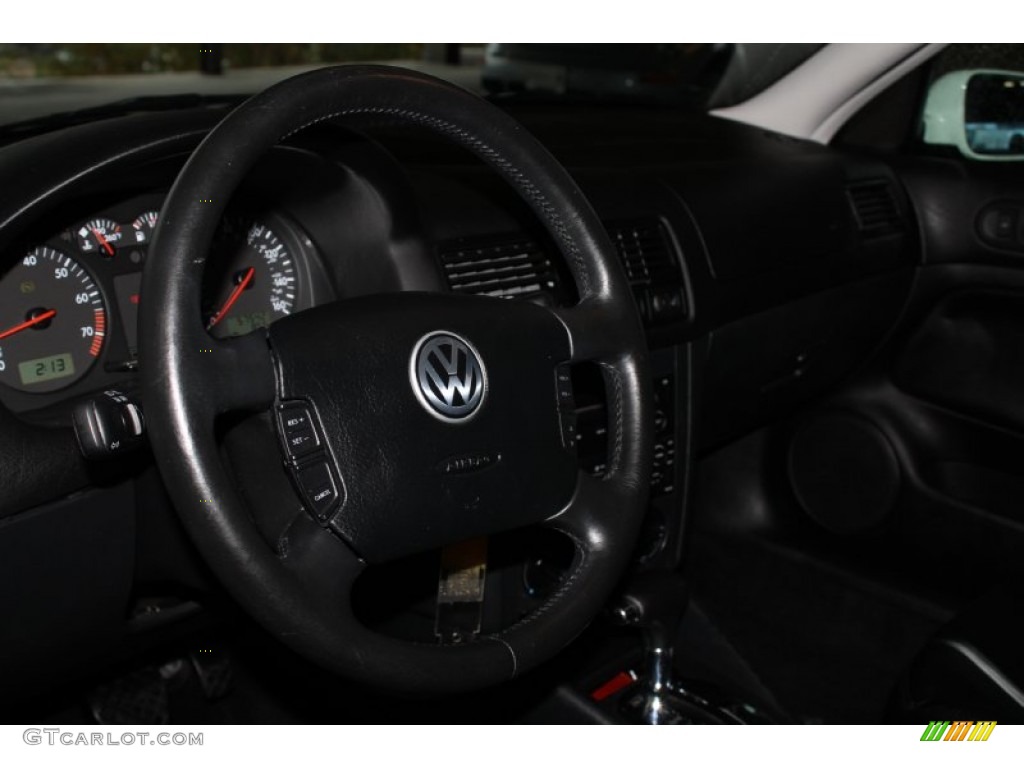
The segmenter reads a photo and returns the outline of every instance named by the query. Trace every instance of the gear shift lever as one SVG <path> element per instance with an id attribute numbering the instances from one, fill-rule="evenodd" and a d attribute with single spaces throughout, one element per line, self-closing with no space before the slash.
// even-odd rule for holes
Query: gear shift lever
<path id="1" fill-rule="evenodd" d="M 639 575 L 612 608 L 613 619 L 623 625 L 639 627 L 643 634 L 646 657 L 645 691 L 640 715 L 643 723 L 653 725 L 678 721 L 678 714 L 671 709 L 672 677 L 674 634 L 688 606 L 688 590 L 685 582 L 679 574 L 667 571 L 654 571 Z"/>
<path id="2" fill-rule="evenodd" d="M 742 723 L 746 721 L 729 707 L 711 702 L 682 686 L 673 676 L 673 653 L 675 634 L 688 606 L 689 597 L 686 582 L 680 574 L 672 571 L 651 571 L 638 575 L 612 607 L 612 618 L 618 623 L 639 628 L 643 635 L 646 658 L 646 669 L 640 683 L 640 691 L 628 701 L 628 712 L 643 723 L 653 725 L 691 723 Z"/>

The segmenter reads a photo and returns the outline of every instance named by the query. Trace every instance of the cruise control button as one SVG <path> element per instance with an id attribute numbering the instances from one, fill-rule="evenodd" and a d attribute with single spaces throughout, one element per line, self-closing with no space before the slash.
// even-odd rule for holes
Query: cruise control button
<path id="1" fill-rule="evenodd" d="M 286 431 L 293 431 L 306 429 L 311 427 L 311 418 L 306 408 L 291 408 L 282 413 L 282 422 Z"/>
<path id="2" fill-rule="evenodd" d="M 286 443 L 288 447 L 289 454 L 294 456 L 308 452 L 317 446 L 318 442 L 314 432 L 311 429 L 306 431 L 296 432 L 286 436 Z"/>
<path id="3" fill-rule="evenodd" d="M 307 502 L 318 519 L 322 520 L 327 518 L 335 506 L 338 500 L 338 491 L 329 467 L 326 461 L 322 461 L 297 471 L 297 478 Z"/>
<path id="4" fill-rule="evenodd" d="M 278 413 L 279 426 L 289 457 L 293 459 L 316 450 L 320 445 L 320 440 L 317 432 L 316 423 L 310 409 L 305 404 L 299 403 L 282 405 Z"/>
<path id="5" fill-rule="evenodd" d="M 575 415 L 571 414 L 563 414 L 560 419 L 563 444 L 565 448 L 571 450 L 575 449 L 578 440 L 577 419 Z"/>
<path id="6" fill-rule="evenodd" d="M 328 485 L 308 492 L 308 500 L 314 511 L 318 519 L 326 519 L 334 505 L 337 495 L 333 485 Z"/>
<path id="7" fill-rule="evenodd" d="M 569 364 L 559 364 L 556 369 L 556 386 L 559 405 L 563 411 L 568 412 L 575 410 L 575 406 L 570 369 Z"/>

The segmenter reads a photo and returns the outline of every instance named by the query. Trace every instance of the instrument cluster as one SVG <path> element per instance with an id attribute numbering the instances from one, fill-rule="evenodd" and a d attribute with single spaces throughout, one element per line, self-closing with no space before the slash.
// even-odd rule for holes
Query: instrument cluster
<path id="1" fill-rule="evenodd" d="M 159 194 L 141 195 L 67 223 L 51 237 L 29 248 L 11 269 L 0 275 L 0 394 L 16 410 L 27 410 L 84 391 L 104 387 L 138 369 L 138 310 L 141 300 L 142 275 L 164 197 Z M 226 214 L 212 244 L 203 280 L 202 319 L 213 338 L 243 335 L 313 305 L 326 290 L 318 253 L 308 235 L 284 213 L 256 205 L 237 206 Z"/>

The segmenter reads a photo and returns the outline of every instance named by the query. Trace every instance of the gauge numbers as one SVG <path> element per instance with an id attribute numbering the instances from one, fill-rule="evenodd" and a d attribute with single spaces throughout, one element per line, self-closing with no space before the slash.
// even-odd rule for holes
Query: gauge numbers
<path id="1" fill-rule="evenodd" d="M 106 335 L 107 312 L 102 295 L 90 273 L 76 261 L 57 249 L 43 246 L 31 251 L 0 280 L 0 383 L 28 392 L 48 392 L 63 388 L 80 379 L 92 366 L 102 351 Z"/>
<path id="2" fill-rule="evenodd" d="M 231 253 L 214 278 L 216 284 L 215 299 L 208 304 L 207 327 L 215 337 L 241 336 L 258 328 L 265 328 L 278 319 L 291 313 L 296 306 L 297 283 L 296 267 L 292 255 L 280 237 L 269 226 L 256 222 L 245 231 L 244 240 L 230 248 Z"/>
<path id="3" fill-rule="evenodd" d="M 78 246 L 83 254 L 97 253 L 107 258 L 112 258 L 115 254 L 115 250 L 121 246 L 123 234 L 120 224 L 108 218 L 96 218 L 85 223 L 76 231 Z"/>

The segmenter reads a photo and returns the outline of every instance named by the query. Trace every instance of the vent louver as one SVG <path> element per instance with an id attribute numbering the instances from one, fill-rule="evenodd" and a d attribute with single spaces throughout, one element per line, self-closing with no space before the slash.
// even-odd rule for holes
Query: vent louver
<path id="1" fill-rule="evenodd" d="M 640 312 L 646 324 L 651 325 L 675 321 L 685 318 L 688 313 L 682 272 L 674 250 L 660 221 L 656 219 L 612 222 L 606 223 L 606 229 L 617 251 L 633 290 Z"/>
<path id="2" fill-rule="evenodd" d="M 452 292 L 510 298 L 535 298 L 545 303 L 565 300 L 558 271 L 547 250 L 538 241 L 521 235 L 461 239 L 443 244 L 438 250 L 441 266 Z M 641 314 L 648 325 L 677 321 L 687 316 L 686 294 L 682 273 L 672 242 L 660 220 L 652 219 L 605 222 L 606 229 L 629 278 Z"/>
<path id="3" fill-rule="evenodd" d="M 540 293 L 554 293 L 558 285 L 558 277 L 555 267 L 539 244 L 529 238 L 483 242 L 460 242 L 449 244 L 440 251 L 442 266 L 452 291 L 509 298 Z"/>
<path id="4" fill-rule="evenodd" d="M 904 231 L 904 220 L 890 182 L 886 180 L 876 180 L 849 186 L 847 192 L 859 229 L 865 237 L 879 237 L 898 233 Z"/>
<path id="5" fill-rule="evenodd" d="M 677 285 L 681 284 L 679 267 L 665 240 L 660 223 L 656 220 L 629 222 L 610 222 L 606 224 L 607 231 L 617 250 L 630 282 L 634 284 Z"/>

